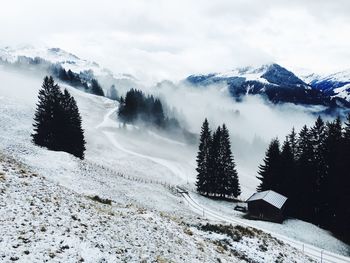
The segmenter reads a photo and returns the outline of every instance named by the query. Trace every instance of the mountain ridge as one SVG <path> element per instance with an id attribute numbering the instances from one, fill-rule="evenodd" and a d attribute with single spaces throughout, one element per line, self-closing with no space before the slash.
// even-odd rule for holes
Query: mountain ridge
<path id="1" fill-rule="evenodd" d="M 231 95 L 235 100 L 240 100 L 247 95 L 260 95 L 267 98 L 271 102 L 276 104 L 281 103 L 289 103 L 311 105 L 321 105 L 333 108 L 343 107 L 350 108 L 350 102 L 342 97 L 332 96 L 311 84 L 305 82 L 297 75 L 276 63 L 272 63 L 263 65 L 259 67 L 249 67 L 239 68 L 223 73 L 211 73 L 204 75 L 190 75 L 183 81 L 197 87 L 220 84 L 226 84 Z"/>

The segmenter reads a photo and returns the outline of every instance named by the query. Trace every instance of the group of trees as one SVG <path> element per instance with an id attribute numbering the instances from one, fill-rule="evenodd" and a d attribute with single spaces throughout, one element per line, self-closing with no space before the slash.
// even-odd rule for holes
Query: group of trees
<path id="1" fill-rule="evenodd" d="M 84 134 L 82 127 L 82 120 L 75 100 L 66 89 L 62 92 L 59 86 L 54 81 L 52 77 L 45 77 L 43 84 L 38 96 L 39 100 L 35 114 L 34 121 L 34 133 L 32 134 L 33 142 L 38 145 L 45 147 L 51 150 L 68 152 L 82 159 L 84 158 L 85 145 Z"/>
<path id="2" fill-rule="evenodd" d="M 212 135 L 211 133 L 207 119 L 206 118 L 202 126 L 200 137 L 199 151 L 197 157 L 197 180 L 196 184 L 197 190 L 201 195 L 223 198 L 231 198 L 239 196 L 241 192 L 237 173 L 231 149 L 231 145 L 228 131 L 224 123 L 221 128 L 220 126 Z"/>
<path id="3" fill-rule="evenodd" d="M 101 86 L 95 78 L 92 70 L 89 70 L 78 73 L 73 72 L 72 70 L 63 68 L 61 64 L 57 63 L 53 63 L 42 58 L 38 57 L 33 58 L 24 56 L 19 56 L 16 61 L 12 63 L 0 58 L 0 65 L 3 65 L 9 68 L 25 70 L 30 70 L 34 67 L 39 70 L 44 71 L 58 79 L 74 87 L 82 88 L 87 92 L 91 93 L 95 95 L 104 96 L 104 92 Z"/>
<path id="4" fill-rule="evenodd" d="M 104 96 L 104 92 L 101 86 L 96 79 L 92 77 L 92 73 L 88 72 L 89 78 L 89 80 L 82 78 L 80 74 L 74 72 L 69 69 L 68 71 L 58 64 L 56 64 L 49 67 L 49 71 L 56 77 L 60 80 L 74 87 L 81 87 L 85 89 L 85 91 L 99 96 Z"/>
<path id="5" fill-rule="evenodd" d="M 271 189 L 288 197 L 287 214 L 292 216 L 306 220 L 331 230 L 350 241 L 350 208 L 349 204 L 350 198 L 350 113 L 344 123 L 338 118 L 333 121 L 325 123 L 320 116 L 312 127 L 304 126 L 298 134 L 293 130 L 286 138 L 281 148 L 277 138 L 272 140 L 267 150 L 265 159 L 263 164 L 259 166 L 258 179 L 262 180 L 257 190 L 262 191 Z"/>
<path id="6" fill-rule="evenodd" d="M 167 118 L 164 112 L 163 106 L 159 98 L 156 98 L 152 95 L 146 96 L 141 90 L 132 89 L 126 93 L 125 98 L 121 97 L 120 100 L 120 105 L 118 113 L 118 116 L 121 121 L 125 123 L 133 123 L 137 121 L 141 121 L 146 123 L 150 123 L 160 128 L 179 127 L 178 121 L 174 118 Z"/>

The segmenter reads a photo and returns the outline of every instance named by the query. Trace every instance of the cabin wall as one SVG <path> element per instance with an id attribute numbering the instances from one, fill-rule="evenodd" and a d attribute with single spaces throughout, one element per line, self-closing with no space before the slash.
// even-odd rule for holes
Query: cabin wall
<path id="1" fill-rule="evenodd" d="M 248 212 L 250 217 L 252 218 L 269 221 L 278 222 L 282 222 L 283 220 L 283 206 L 281 210 L 277 208 L 268 203 L 263 200 L 254 200 L 256 201 L 252 201 L 248 202 Z"/>

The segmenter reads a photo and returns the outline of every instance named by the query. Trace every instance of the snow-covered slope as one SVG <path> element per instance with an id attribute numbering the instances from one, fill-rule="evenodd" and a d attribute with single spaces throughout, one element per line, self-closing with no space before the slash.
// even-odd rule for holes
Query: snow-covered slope
<path id="1" fill-rule="evenodd" d="M 323 76 L 316 75 L 312 75 L 304 79 L 311 85 L 311 86 L 322 91 L 325 94 L 332 97 L 344 99 L 350 103 L 350 70 L 343 71 Z"/>
<path id="2" fill-rule="evenodd" d="M 82 258 L 87 262 L 116 262 L 120 261 L 135 262 L 146 261 L 203 262 L 241 262 L 239 261 L 270 262 L 283 258 L 285 262 L 292 262 L 297 258 L 306 262 L 310 260 L 299 251 L 261 232 L 257 232 L 252 236 L 245 236 L 244 229 L 231 231 L 242 231 L 242 239 L 235 239 L 224 233 L 206 232 L 201 226 L 209 221 L 194 214 L 168 184 L 176 185 L 194 182 L 192 161 L 195 153 L 192 148 L 172 140 L 165 140 L 159 135 L 144 133 L 135 127 L 130 127 L 125 130 L 113 119 L 116 105 L 112 100 L 85 93 L 65 85 L 76 99 L 82 114 L 87 143 L 86 160 L 82 161 L 62 152 L 53 152 L 33 145 L 30 140 L 31 126 L 35 105 L 37 92 L 41 84 L 41 78 L 24 76 L 19 74 L 0 71 L 0 77 L 7 84 L 0 87 L 0 151 L 7 156 L 1 156 L 0 195 L 0 219 L 2 223 L 0 230 L 0 257 L 6 261 L 14 260 L 24 262 L 46 259 L 52 262 L 76 262 Z M 95 195 L 112 200 L 112 206 L 101 204 L 87 198 Z M 149 147 L 157 144 L 157 148 Z M 265 244 L 263 248 L 258 244 Z"/>
<path id="3" fill-rule="evenodd" d="M 59 48 L 35 47 L 29 45 L 16 48 L 9 47 L 0 48 L 0 59 L 12 63 L 21 63 L 25 58 L 36 59 L 40 59 L 50 63 L 60 65 L 65 69 L 79 74 L 80 73 L 89 74 L 89 76 L 98 79 L 106 91 L 111 85 L 115 85 L 120 91 L 124 92 L 129 89 L 141 86 L 140 82 L 133 76 L 129 74 L 119 73 L 115 73 L 101 66 L 95 62 L 80 58 L 73 54 Z"/>

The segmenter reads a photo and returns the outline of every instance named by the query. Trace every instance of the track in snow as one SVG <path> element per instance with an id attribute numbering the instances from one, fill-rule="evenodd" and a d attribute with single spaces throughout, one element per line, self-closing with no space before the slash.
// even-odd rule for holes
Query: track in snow
<path id="1" fill-rule="evenodd" d="M 323 263 L 350 263 L 350 258 L 327 251 L 314 246 L 303 243 L 287 237 L 256 226 L 252 224 L 248 224 L 238 219 L 233 218 L 229 218 L 216 212 L 209 209 L 201 205 L 191 197 L 189 193 L 185 191 L 181 191 L 182 196 L 186 201 L 189 207 L 196 212 L 204 217 L 211 220 L 215 220 L 224 221 L 228 223 L 242 225 L 246 227 L 250 227 L 258 229 L 270 234 L 275 237 L 288 244 L 302 251 L 307 255 L 316 260 Z"/>
<path id="2" fill-rule="evenodd" d="M 327 251 L 320 248 L 291 239 L 287 237 L 253 225 L 254 224 L 248 224 L 238 219 L 228 217 L 205 207 L 199 204 L 191 197 L 189 193 L 185 191 L 181 191 L 183 197 L 186 201 L 189 207 L 194 211 L 211 220 L 215 220 L 224 221 L 228 223 L 241 225 L 258 229 L 270 234 L 275 237 L 296 248 L 303 251 L 307 255 L 316 260 L 323 263 L 350 263 L 350 258 Z M 181 170 L 177 167 L 170 161 L 163 159 L 149 156 L 134 152 L 126 149 L 116 141 L 114 137 L 112 132 L 103 131 L 110 142 L 117 148 L 129 154 L 133 155 L 150 160 L 163 166 L 170 170 L 174 174 L 179 177 L 185 179 L 183 174 Z M 111 115 L 117 110 L 117 108 L 113 108 L 104 116 L 103 121 L 95 128 L 100 128 L 105 127 L 111 124 L 110 119 Z"/>

